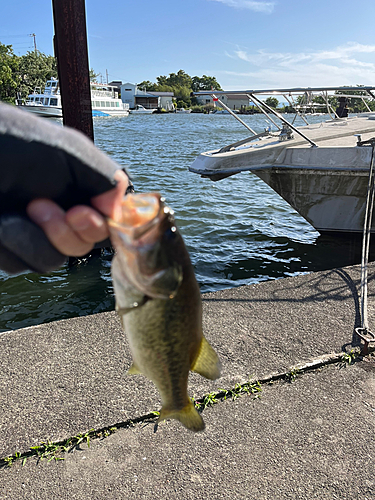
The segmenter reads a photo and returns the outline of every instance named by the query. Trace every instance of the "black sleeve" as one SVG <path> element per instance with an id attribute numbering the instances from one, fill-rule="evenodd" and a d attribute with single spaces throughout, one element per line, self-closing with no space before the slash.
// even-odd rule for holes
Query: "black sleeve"
<path id="1" fill-rule="evenodd" d="M 52 199 L 66 210 L 77 204 L 90 204 L 91 197 L 105 192 L 115 186 L 114 173 L 120 167 L 106 155 L 95 147 L 93 143 L 81 133 L 45 119 L 36 117 L 31 114 L 16 107 L 0 103 L 0 268 L 10 273 L 18 272 L 28 269 L 39 272 L 45 272 L 59 267 L 66 258 L 51 245 L 41 229 L 29 220 L 25 211 L 28 203 L 33 199 L 41 197 Z"/>

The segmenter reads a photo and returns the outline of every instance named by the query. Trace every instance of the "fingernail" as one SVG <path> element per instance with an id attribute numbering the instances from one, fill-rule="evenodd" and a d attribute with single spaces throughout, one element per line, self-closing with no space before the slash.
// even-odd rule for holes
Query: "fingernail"
<path id="1" fill-rule="evenodd" d="M 95 214 L 91 214 L 91 221 L 97 228 L 101 228 L 104 224 L 104 222 L 103 218 L 99 215 Z"/>

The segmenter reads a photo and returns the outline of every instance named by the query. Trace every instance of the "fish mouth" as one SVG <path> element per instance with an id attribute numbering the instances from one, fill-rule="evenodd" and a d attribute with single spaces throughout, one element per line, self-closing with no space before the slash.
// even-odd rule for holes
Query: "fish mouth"
<path id="1" fill-rule="evenodd" d="M 164 226 L 165 221 L 173 221 L 174 212 L 164 204 L 164 198 L 158 193 L 144 193 L 140 194 L 128 194 L 124 199 L 122 203 L 122 211 L 120 220 L 106 219 L 112 235 L 114 231 L 118 231 L 121 235 L 122 244 L 133 247 L 141 243 L 142 237 L 160 224 Z"/>

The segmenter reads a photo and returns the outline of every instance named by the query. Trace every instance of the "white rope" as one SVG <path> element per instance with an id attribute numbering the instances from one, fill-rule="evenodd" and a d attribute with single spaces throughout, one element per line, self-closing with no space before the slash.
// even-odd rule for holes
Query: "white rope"
<path id="1" fill-rule="evenodd" d="M 374 163 L 374 157 L 375 143 L 372 146 L 372 151 L 369 175 L 366 204 L 365 217 L 363 231 L 362 256 L 361 263 L 361 326 L 366 334 L 368 330 L 367 299 L 368 267 L 368 260 L 370 244 L 371 225 L 373 212 L 375 188 Z"/>

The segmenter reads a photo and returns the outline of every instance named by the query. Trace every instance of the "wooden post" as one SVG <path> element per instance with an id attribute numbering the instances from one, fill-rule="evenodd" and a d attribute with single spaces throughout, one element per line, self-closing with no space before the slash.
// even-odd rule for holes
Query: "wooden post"
<path id="1" fill-rule="evenodd" d="M 52 0 L 55 35 L 54 43 L 57 60 L 60 89 L 61 93 L 64 125 L 72 127 L 81 131 L 94 141 L 91 100 L 87 40 L 85 6 L 85 0 Z"/>

